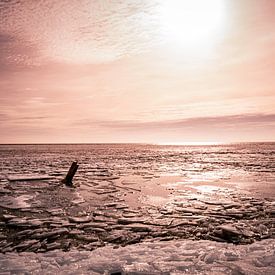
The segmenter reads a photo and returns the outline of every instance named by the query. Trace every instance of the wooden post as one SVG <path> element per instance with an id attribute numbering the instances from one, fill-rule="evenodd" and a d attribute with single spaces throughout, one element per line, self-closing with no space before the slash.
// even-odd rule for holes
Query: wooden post
<path id="1" fill-rule="evenodd" d="M 66 176 L 62 181 L 64 183 L 68 186 L 72 187 L 73 186 L 73 182 L 72 181 L 75 174 L 79 166 L 76 161 L 71 164 L 71 166 Z"/>

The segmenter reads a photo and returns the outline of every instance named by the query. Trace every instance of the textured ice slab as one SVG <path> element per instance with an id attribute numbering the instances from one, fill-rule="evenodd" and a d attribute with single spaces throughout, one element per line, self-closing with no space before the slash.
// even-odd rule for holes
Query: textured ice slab
<path id="1" fill-rule="evenodd" d="M 45 180 L 52 179 L 53 177 L 46 175 L 35 175 L 31 174 L 29 175 L 10 175 L 7 177 L 9 181 L 30 181 L 41 180 Z"/>
<path id="2" fill-rule="evenodd" d="M 83 251 L 60 252 L 58 250 L 42 254 L 28 253 L 14 253 L 0 254 L 0 272 L 9 272 L 13 274 L 109 274 L 115 272 L 120 272 L 123 274 L 224 274 L 245 274 L 254 275 L 263 274 L 267 275 L 275 274 L 275 240 L 268 240 L 258 242 L 248 245 L 236 246 L 236 245 L 206 241 L 177 241 L 146 243 L 138 244 L 116 249 L 109 247 L 100 248 L 91 252 Z"/>
<path id="3" fill-rule="evenodd" d="M 15 197 L 6 195 L 1 197 L 0 206 L 1 207 L 11 209 L 21 209 L 30 207 L 31 205 L 28 201 L 32 199 L 34 197 L 31 195 L 22 195 Z"/>

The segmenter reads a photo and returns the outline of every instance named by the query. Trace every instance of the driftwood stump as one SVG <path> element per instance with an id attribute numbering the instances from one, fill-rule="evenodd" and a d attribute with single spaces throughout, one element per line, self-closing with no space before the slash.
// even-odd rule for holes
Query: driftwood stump
<path id="1" fill-rule="evenodd" d="M 64 183 L 68 186 L 72 187 L 73 186 L 73 182 L 72 181 L 75 174 L 79 166 L 76 161 L 71 164 L 71 166 L 66 176 L 62 181 L 62 183 Z"/>

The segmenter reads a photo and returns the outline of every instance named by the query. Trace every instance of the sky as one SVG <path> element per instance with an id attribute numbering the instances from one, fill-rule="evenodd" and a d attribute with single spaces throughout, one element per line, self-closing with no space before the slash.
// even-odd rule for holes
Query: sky
<path id="1" fill-rule="evenodd" d="M 111 143 L 132 142 L 170 144 L 216 142 L 275 141 L 275 0 L 109 0 L 0 0 L 0 143 Z"/>

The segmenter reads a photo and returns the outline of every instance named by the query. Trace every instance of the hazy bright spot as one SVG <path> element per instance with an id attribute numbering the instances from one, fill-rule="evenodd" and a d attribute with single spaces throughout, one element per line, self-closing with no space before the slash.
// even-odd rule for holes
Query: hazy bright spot
<path id="1" fill-rule="evenodd" d="M 182 51 L 186 50 L 191 51 L 198 51 L 202 52 L 210 46 L 216 43 L 220 39 L 225 27 L 226 19 L 225 0 L 214 0 L 210 1 L 200 0 L 195 0 L 191 1 L 187 0 L 173 0 L 171 1 L 162 1 L 160 9 L 161 31 L 164 38 L 173 48 L 178 48 Z"/>

